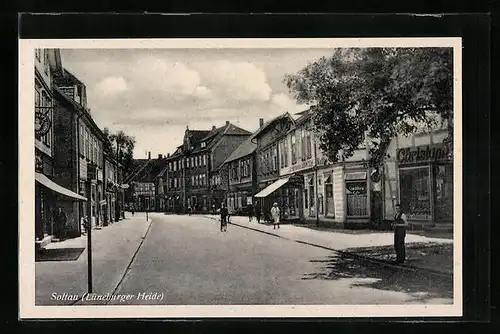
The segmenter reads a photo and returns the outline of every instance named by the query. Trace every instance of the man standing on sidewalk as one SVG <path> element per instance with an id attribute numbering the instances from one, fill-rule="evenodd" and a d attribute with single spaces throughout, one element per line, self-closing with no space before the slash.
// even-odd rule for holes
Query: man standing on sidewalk
<path id="1" fill-rule="evenodd" d="M 401 209 L 400 204 L 396 204 L 395 208 L 396 212 L 394 219 L 393 225 L 394 231 L 394 248 L 397 256 L 396 263 L 404 263 L 405 259 L 405 242 L 406 230 L 408 226 L 407 218 L 406 214 L 403 213 Z"/>

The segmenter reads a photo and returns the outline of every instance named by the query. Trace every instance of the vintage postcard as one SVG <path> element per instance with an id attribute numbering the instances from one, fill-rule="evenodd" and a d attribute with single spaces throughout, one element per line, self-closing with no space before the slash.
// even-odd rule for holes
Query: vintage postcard
<path id="1" fill-rule="evenodd" d="M 41 318 L 367 317 L 462 316 L 462 62 L 460 38 L 379 38 L 291 39 L 227 39 L 19 40 L 19 188 L 19 290 L 21 319 Z"/>

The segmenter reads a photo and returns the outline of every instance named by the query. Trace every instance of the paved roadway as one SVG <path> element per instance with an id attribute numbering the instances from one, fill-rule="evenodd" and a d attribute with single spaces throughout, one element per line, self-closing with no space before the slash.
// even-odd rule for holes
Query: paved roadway
<path id="1" fill-rule="evenodd" d="M 184 216 L 152 214 L 152 225 L 129 270 L 115 293 L 120 294 L 163 293 L 162 297 L 150 300 L 134 298 L 125 302 L 113 301 L 109 304 L 190 305 L 219 304 L 223 305 L 296 304 L 365 304 L 452 303 L 452 281 L 419 273 L 402 272 L 343 257 L 334 252 L 282 239 L 277 237 L 231 225 L 226 233 L 220 232 L 218 222 L 198 216 Z"/>

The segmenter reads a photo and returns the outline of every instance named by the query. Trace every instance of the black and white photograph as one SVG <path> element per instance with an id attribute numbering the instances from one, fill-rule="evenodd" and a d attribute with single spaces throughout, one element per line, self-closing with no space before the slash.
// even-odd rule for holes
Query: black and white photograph
<path id="1" fill-rule="evenodd" d="M 461 38 L 338 38 L 334 39 L 272 39 L 20 40 L 20 166 L 19 276 L 21 313 L 36 318 L 111 317 L 249 317 L 460 316 L 462 311 L 461 96 Z"/>

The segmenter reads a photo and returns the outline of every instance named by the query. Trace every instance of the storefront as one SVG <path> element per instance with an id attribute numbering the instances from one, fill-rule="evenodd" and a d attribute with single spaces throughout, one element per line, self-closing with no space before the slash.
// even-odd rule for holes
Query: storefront
<path id="1" fill-rule="evenodd" d="M 434 144 L 398 149 L 396 155 L 399 180 L 399 196 L 402 209 L 408 216 L 410 220 L 416 223 L 452 223 L 453 217 L 453 165 L 449 157 L 448 150 L 444 143 Z"/>
<path id="2" fill-rule="evenodd" d="M 302 205 L 303 200 L 302 198 L 304 179 L 301 175 L 295 175 L 290 177 L 288 182 L 280 189 L 281 203 L 281 207 L 282 215 L 283 219 L 290 220 L 299 220 L 303 216 Z"/>
<path id="3" fill-rule="evenodd" d="M 370 190 L 366 171 L 346 171 L 344 179 L 345 181 L 346 214 L 347 221 L 352 220 L 368 221 L 370 218 L 370 204 L 369 202 L 370 196 L 369 192 Z"/>

